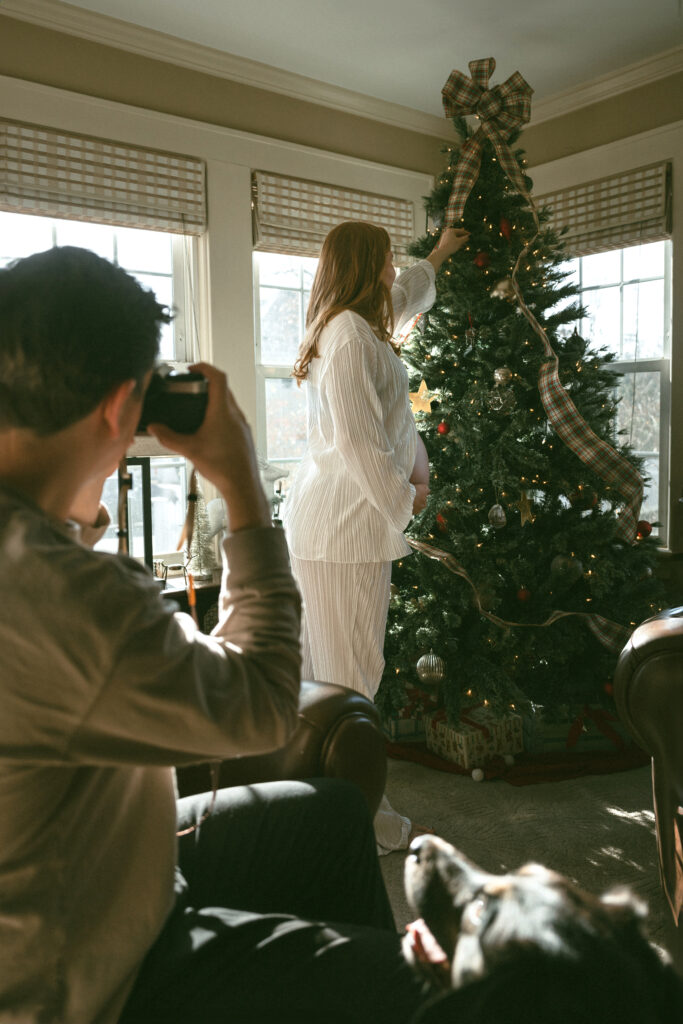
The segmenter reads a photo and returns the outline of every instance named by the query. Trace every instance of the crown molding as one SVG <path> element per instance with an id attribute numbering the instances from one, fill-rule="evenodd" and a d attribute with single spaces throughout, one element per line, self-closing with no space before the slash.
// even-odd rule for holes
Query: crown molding
<path id="1" fill-rule="evenodd" d="M 81 8 L 58 0 L 0 0 L 0 12 L 17 19 L 150 58 L 333 109 L 342 112 L 443 139 L 450 139 L 449 122 L 444 118 L 360 93 L 176 37 Z M 683 70 L 683 45 L 669 50 L 533 103 L 531 125 L 537 125 L 677 73 Z"/>
<path id="2" fill-rule="evenodd" d="M 449 125 L 445 118 L 386 101 L 222 51 L 71 5 L 60 0 L 0 0 L 0 12 L 16 19 L 151 58 L 311 103 L 322 105 L 342 112 L 375 120 L 392 126 L 446 139 L 449 135 Z"/>
<path id="3" fill-rule="evenodd" d="M 610 99 L 628 91 L 683 71 L 683 46 L 679 46 L 589 81 L 579 86 L 553 95 L 534 104 L 531 121 L 532 125 L 568 114 L 601 101 Z"/>

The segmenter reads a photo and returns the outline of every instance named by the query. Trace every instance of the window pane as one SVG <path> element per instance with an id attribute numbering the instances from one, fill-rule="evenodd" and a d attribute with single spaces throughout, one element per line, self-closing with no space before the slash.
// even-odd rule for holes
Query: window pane
<path id="1" fill-rule="evenodd" d="M 175 551 L 180 537 L 186 514 L 187 475 L 185 460 L 179 457 L 159 457 L 150 459 L 153 547 L 154 554 L 168 554 Z M 144 557 L 143 503 L 142 488 L 142 469 L 140 465 L 129 466 L 134 483 L 128 495 L 129 507 L 129 551 L 132 556 L 140 559 Z M 117 552 L 118 548 L 117 528 L 118 492 L 118 472 L 114 472 L 105 482 L 101 499 L 109 510 L 112 521 L 106 532 L 96 546 L 97 550 Z M 183 561 L 180 552 L 176 561 Z"/>
<path id="2" fill-rule="evenodd" d="M 582 258 L 582 282 L 584 287 L 612 284 L 620 281 L 621 271 L 620 249 L 609 252 L 594 254 Z"/>
<path id="3" fill-rule="evenodd" d="M 186 516 L 187 477 L 185 460 L 180 458 L 156 457 L 150 460 L 153 542 L 154 554 L 165 554 L 176 550 Z M 183 561 L 179 554 L 178 561 Z"/>
<path id="4" fill-rule="evenodd" d="M 118 539 L 116 535 L 117 524 L 118 486 L 118 472 L 115 471 L 105 482 L 102 493 L 102 501 L 106 506 L 109 512 L 111 518 L 111 522 L 104 535 L 95 546 L 97 550 L 108 551 L 114 553 L 118 550 Z"/>
<path id="5" fill-rule="evenodd" d="M 563 286 L 572 285 L 578 287 L 580 283 L 579 274 L 579 268 L 580 264 L 579 259 L 575 259 L 559 264 L 558 271 L 566 275 L 565 279 L 561 282 Z"/>
<path id="6" fill-rule="evenodd" d="M 34 253 L 44 251 L 52 246 L 52 225 L 50 219 L 34 216 L 0 212 L 0 257 L 6 262 L 25 257 Z"/>
<path id="7" fill-rule="evenodd" d="M 171 235 L 156 231 L 141 230 L 130 228 L 116 228 L 117 252 L 117 261 L 125 269 L 131 271 L 152 271 L 162 274 L 172 274 L 172 240 Z"/>
<path id="8" fill-rule="evenodd" d="M 259 253 L 258 257 L 260 284 L 281 287 L 288 287 L 299 288 L 301 284 L 301 275 L 300 266 L 303 261 L 299 257 L 283 254 Z"/>
<path id="9" fill-rule="evenodd" d="M 310 291 L 317 268 L 318 262 L 319 262 L 317 258 L 301 258 L 303 288 L 310 292 Z"/>
<path id="10" fill-rule="evenodd" d="M 660 241 L 644 245 L 629 247 L 623 250 L 623 274 L 626 281 L 645 278 L 660 277 L 664 276 L 664 246 Z"/>
<path id="11" fill-rule="evenodd" d="M 617 428 L 626 432 L 620 438 L 631 445 L 635 451 L 643 453 L 658 453 L 660 438 L 660 376 L 658 372 L 626 373 L 620 380 L 619 385 L 620 400 L 617 412 Z"/>
<path id="12" fill-rule="evenodd" d="M 265 381 L 266 414 L 267 424 L 267 460 L 275 462 L 280 462 L 296 460 L 302 457 L 306 444 L 307 422 L 305 389 L 298 388 L 292 378 L 270 378 Z"/>
<path id="13" fill-rule="evenodd" d="M 59 220 L 54 222 L 56 231 L 56 245 L 61 246 L 75 246 L 87 249 L 109 260 L 113 260 L 114 256 L 113 239 L 113 230 L 110 226 L 67 220 Z"/>
<path id="14" fill-rule="evenodd" d="M 643 472 L 650 479 L 645 485 L 643 501 L 640 512 L 640 518 L 646 520 L 652 524 L 660 519 L 659 508 L 659 460 L 656 458 L 645 459 Z"/>
<path id="15" fill-rule="evenodd" d="M 261 362 L 264 364 L 290 366 L 294 363 L 302 333 L 301 308 L 301 292 L 267 287 L 260 289 L 261 346 Z"/>
<path id="16" fill-rule="evenodd" d="M 620 333 L 620 291 L 618 287 L 587 291 L 583 293 L 582 300 L 588 311 L 588 315 L 582 324 L 582 333 L 590 339 L 594 346 L 605 345 L 618 356 L 621 354 Z"/>
<path id="17" fill-rule="evenodd" d="M 155 295 L 158 302 L 167 307 L 173 312 L 173 285 L 172 278 L 141 273 L 133 273 L 133 275 L 140 283 L 144 287 L 151 290 Z M 160 345 L 159 356 L 162 361 L 174 360 L 175 356 L 175 350 L 172 324 L 166 324 L 162 326 L 160 337 Z"/>
<path id="18" fill-rule="evenodd" d="M 659 358 L 663 355 L 664 341 L 664 281 L 660 280 L 644 282 L 623 286 L 623 335 L 622 358 L 626 359 L 641 358 Z"/>

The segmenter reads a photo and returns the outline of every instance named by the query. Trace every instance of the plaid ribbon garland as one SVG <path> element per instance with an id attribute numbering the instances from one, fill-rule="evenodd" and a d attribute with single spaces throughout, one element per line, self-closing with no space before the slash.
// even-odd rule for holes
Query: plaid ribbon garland
<path id="1" fill-rule="evenodd" d="M 563 618 L 571 616 L 581 618 L 603 646 L 617 653 L 621 651 L 630 637 L 633 630 L 605 618 L 599 614 L 554 610 L 543 623 L 529 623 L 511 622 L 483 609 L 476 587 L 466 571 L 457 561 L 453 555 L 423 542 L 405 537 L 410 546 L 428 557 L 442 562 L 449 571 L 465 580 L 473 591 L 475 605 L 479 613 L 501 628 L 546 628 Z"/>
<path id="2" fill-rule="evenodd" d="M 515 72 L 501 85 L 488 90 L 488 81 L 496 66 L 495 58 L 470 61 L 471 80 L 455 69 L 442 89 L 442 98 L 446 117 L 474 114 L 481 120 L 480 128 L 461 146 L 455 171 L 452 189 L 445 216 L 445 226 L 455 226 L 462 217 L 466 201 L 479 175 L 484 142 L 487 138 L 492 144 L 503 169 L 512 183 L 526 196 L 527 192 L 522 172 L 507 142 L 510 135 L 530 118 L 531 98 L 533 91 L 519 72 Z"/>
<path id="3" fill-rule="evenodd" d="M 558 360 L 543 330 L 541 336 L 548 359 L 541 367 L 539 373 L 539 391 L 549 421 L 562 441 L 605 482 L 614 487 L 625 498 L 626 503 L 619 515 L 616 532 L 624 540 L 633 542 L 636 534 L 638 517 L 643 495 L 643 480 L 636 468 L 607 443 L 599 438 L 581 416 L 559 380 Z"/>
<path id="4" fill-rule="evenodd" d="M 643 480 L 637 469 L 611 446 L 596 435 L 583 418 L 560 382 L 558 371 L 558 359 L 543 328 L 525 302 L 517 278 L 521 262 L 532 247 L 540 229 L 537 211 L 521 170 L 507 142 L 509 135 L 529 119 L 532 90 L 518 71 L 512 74 L 503 85 L 488 89 L 488 81 L 495 68 L 495 59 L 489 58 L 469 62 L 471 79 L 454 69 L 441 92 L 446 116 L 476 114 L 481 122 L 480 129 L 462 145 L 455 169 L 452 189 L 445 217 L 445 226 L 454 226 L 462 217 L 466 201 L 478 177 L 484 141 L 489 139 L 508 178 L 527 202 L 534 219 L 536 232 L 519 254 L 511 275 L 511 281 L 520 309 L 543 344 L 546 359 L 539 370 L 539 391 L 548 420 L 562 441 L 605 482 L 616 489 L 626 502 L 619 514 L 616 529 L 617 536 L 630 543 L 635 542 L 637 525 L 643 494 Z"/>

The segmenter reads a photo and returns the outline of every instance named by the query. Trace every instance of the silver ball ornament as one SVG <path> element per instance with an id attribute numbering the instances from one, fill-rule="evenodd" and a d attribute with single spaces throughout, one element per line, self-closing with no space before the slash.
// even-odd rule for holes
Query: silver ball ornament
<path id="1" fill-rule="evenodd" d="M 504 508 L 499 504 L 494 504 L 490 509 L 488 513 L 488 519 L 490 524 L 496 529 L 500 529 L 506 526 L 507 520 L 506 514 Z"/>
<path id="2" fill-rule="evenodd" d="M 416 667 L 416 671 L 420 682 L 426 686 L 437 686 L 442 682 L 445 677 L 445 663 L 443 659 L 432 651 L 421 656 L 417 662 Z"/>
<path id="3" fill-rule="evenodd" d="M 506 366 L 502 366 L 495 369 L 493 374 L 495 383 L 502 385 L 509 383 L 513 376 L 512 370 Z"/>

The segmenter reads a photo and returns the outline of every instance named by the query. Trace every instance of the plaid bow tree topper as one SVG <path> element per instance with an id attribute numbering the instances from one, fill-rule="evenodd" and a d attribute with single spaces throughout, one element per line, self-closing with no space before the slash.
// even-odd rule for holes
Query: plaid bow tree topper
<path id="1" fill-rule="evenodd" d="M 510 182 L 526 200 L 534 218 L 536 233 L 520 252 L 511 275 L 511 281 L 520 309 L 541 341 L 546 357 L 539 371 L 539 391 L 548 419 L 560 438 L 578 457 L 624 498 L 625 504 L 618 517 L 616 532 L 624 540 L 633 544 L 643 495 L 643 480 L 638 470 L 611 446 L 596 435 L 580 414 L 559 380 L 557 357 L 544 330 L 526 304 L 518 284 L 517 275 L 522 260 L 530 250 L 540 229 L 536 207 L 526 185 L 523 173 L 508 143 L 509 136 L 529 120 L 532 89 L 518 71 L 514 73 L 501 85 L 488 89 L 489 79 L 496 66 L 493 57 L 469 62 L 471 78 L 454 69 L 441 91 L 445 113 L 449 117 L 473 114 L 480 120 L 480 127 L 461 147 L 455 168 L 451 195 L 445 212 L 445 226 L 455 226 L 461 220 L 466 202 L 479 174 L 484 142 L 490 141 Z"/>

